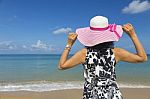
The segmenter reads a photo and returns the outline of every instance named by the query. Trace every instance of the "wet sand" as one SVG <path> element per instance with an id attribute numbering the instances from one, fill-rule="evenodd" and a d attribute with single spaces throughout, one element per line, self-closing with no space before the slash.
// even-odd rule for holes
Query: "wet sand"
<path id="1" fill-rule="evenodd" d="M 8 92 L 0 92 L 0 99 L 82 99 L 82 91 L 84 90 L 80 89 L 68 89 L 64 90 L 51 91 L 45 92 L 36 92 L 24 91 Z M 122 94 L 124 99 L 150 99 L 150 88 L 120 88 Z"/>

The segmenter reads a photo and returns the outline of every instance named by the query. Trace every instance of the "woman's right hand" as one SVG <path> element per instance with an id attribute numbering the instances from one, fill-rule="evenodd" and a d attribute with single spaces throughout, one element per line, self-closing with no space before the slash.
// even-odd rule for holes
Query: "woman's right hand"
<path id="1" fill-rule="evenodd" d="M 67 44 L 70 46 L 72 46 L 76 40 L 78 35 L 75 33 L 69 33 L 68 35 L 68 39 Z"/>
<path id="2" fill-rule="evenodd" d="M 127 33 L 130 37 L 135 34 L 135 31 L 133 26 L 131 25 L 133 24 L 128 23 L 122 26 L 123 31 Z"/>

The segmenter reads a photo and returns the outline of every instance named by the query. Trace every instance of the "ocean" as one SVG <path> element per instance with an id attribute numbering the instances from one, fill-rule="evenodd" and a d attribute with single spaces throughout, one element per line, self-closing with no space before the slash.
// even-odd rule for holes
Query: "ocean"
<path id="1" fill-rule="evenodd" d="M 83 74 L 83 66 L 79 65 L 73 68 L 65 70 L 58 70 L 57 66 L 60 58 L 60 54 L 2 54 L 4 55 L 0 55 L 0 91 L 23 91 L 21 90 L 28 91 L 36 91 L 40 92 L 45 91 L 59 90 L 64 89 L 73 89 L 71 88 L 79 89 L 83 88 L 84 81 Z M 125 62 L 121 62 L 116 65 L 116 70 L 117 80 L 119 87 L 136 88 L 150 88 L 150 60 L 146 61 L 148 62 L 134 64 Z M 148 56 L 148 60 L 150 58 L 149 54 Z M 68 56 L 71 57 L 71 56 L 72 55 Z"/>

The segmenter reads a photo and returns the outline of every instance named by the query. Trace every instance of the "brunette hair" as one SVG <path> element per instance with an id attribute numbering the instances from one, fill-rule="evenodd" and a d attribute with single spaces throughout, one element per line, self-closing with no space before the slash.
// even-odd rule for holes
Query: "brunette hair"
<path id="1" fill-rule="evenodd" d="M 90 46 L 84 46 L 87 48 L 98 49 L 99 50 L 109 48 L 114 48 L 114 42 L 112 40 L 111 42 L 107 42 L 96 44 L 98 45 Z"/>

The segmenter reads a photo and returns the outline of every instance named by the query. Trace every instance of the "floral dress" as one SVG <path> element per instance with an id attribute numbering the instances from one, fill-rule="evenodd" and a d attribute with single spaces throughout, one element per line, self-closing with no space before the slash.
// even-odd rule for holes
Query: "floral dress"
<path id="1" fill-rule="evenodd" d="M 123 99 L 122 95 L 119 89 L 118 85 L 116 81 L 115 66 L 116 65 L 115 56 L 111 48 L 106 48 L 99 50 L 97 49 L 87 48 L 86 59 L 85 58 L 85 63 L 82 63 L 84 70 L 84 76 L 85 80 L 84 87 L 83 95 L 83 99 Z"/>

